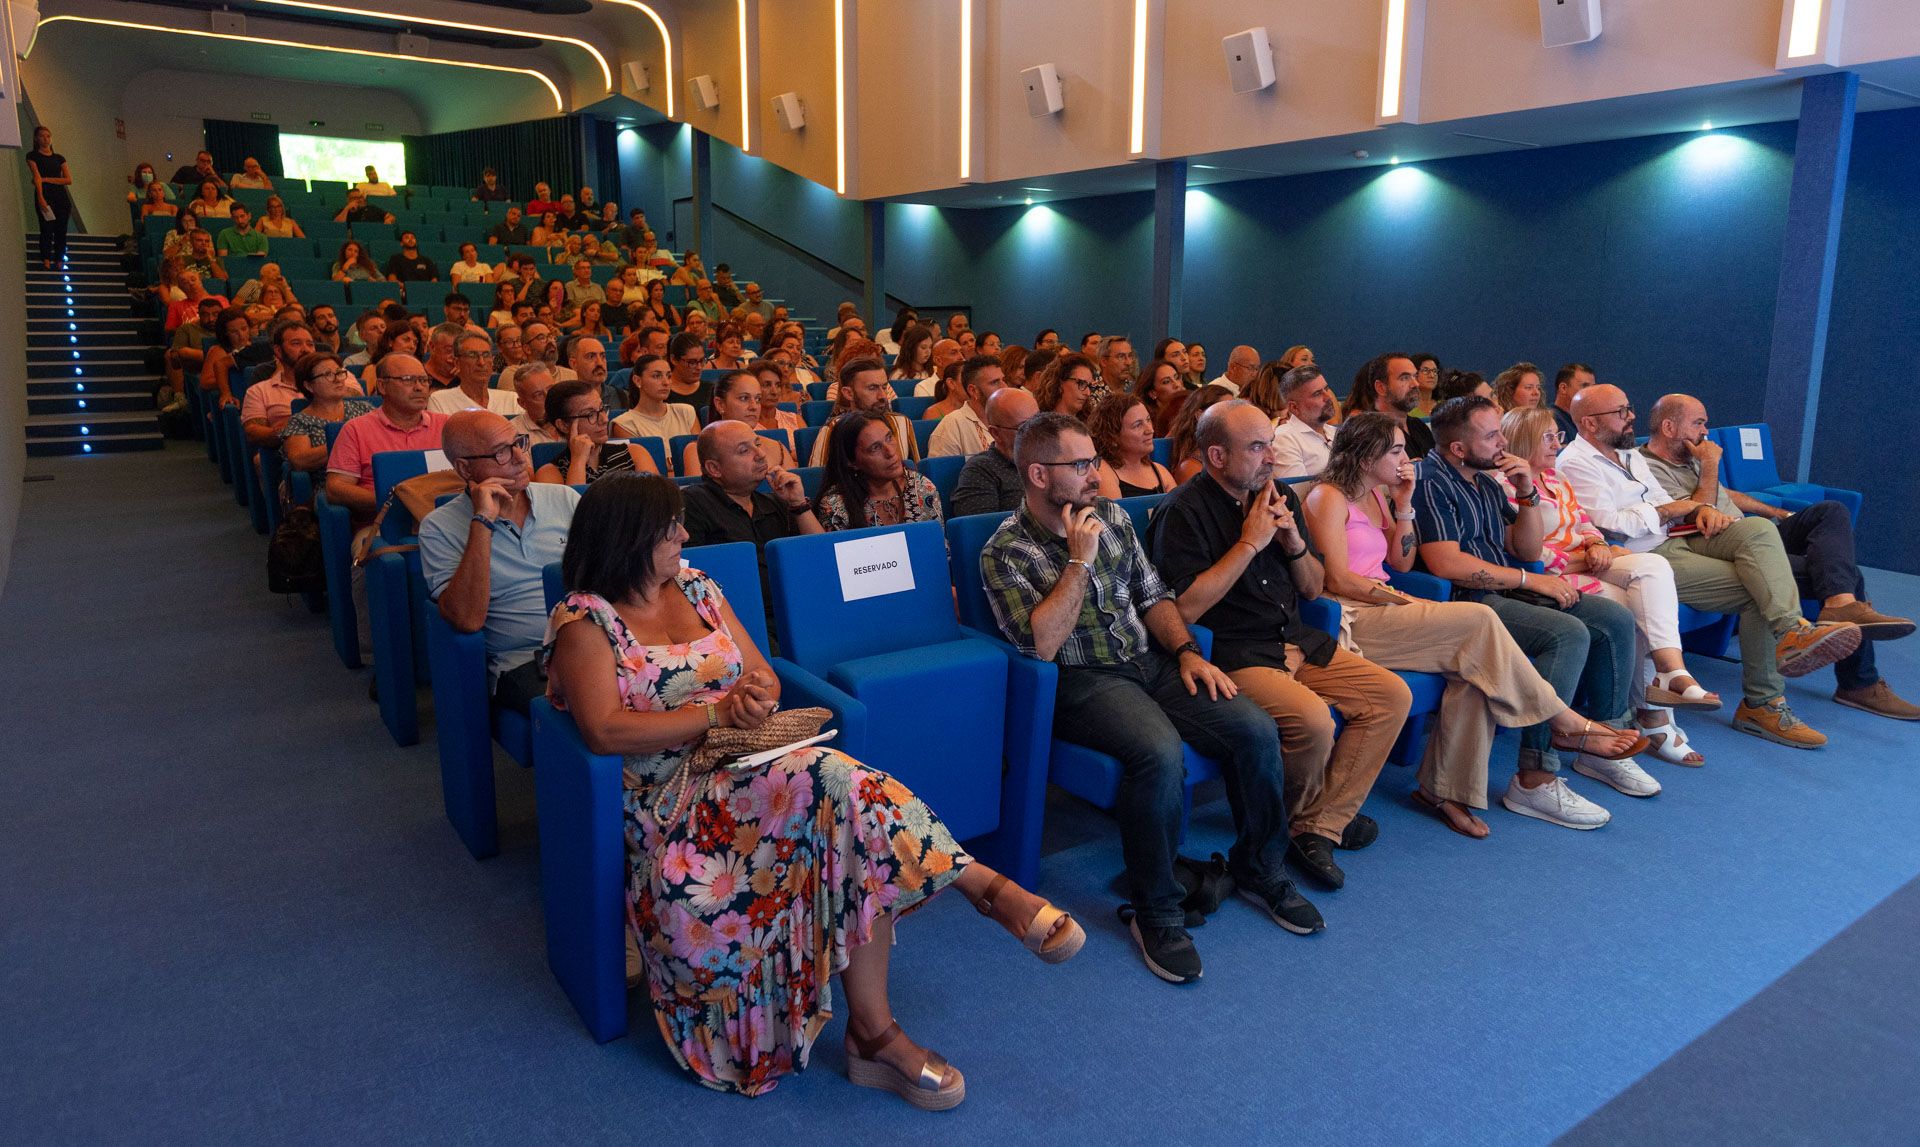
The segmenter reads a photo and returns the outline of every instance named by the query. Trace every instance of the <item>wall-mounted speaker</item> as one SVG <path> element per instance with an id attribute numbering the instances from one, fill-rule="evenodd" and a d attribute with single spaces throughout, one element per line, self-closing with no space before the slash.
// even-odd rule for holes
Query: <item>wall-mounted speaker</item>
<path id="1" fill-rule="evenodd" d="M 214 10 L 209 13 L 209 22 L 210 30 L 216 33 L 239 36 L 246 34 L 246 19 L 241 13 L 224 10 Z"/>
<path id="2" fill-rule="evenodd" d="M 1549 47 L 1564 46 L 1592 41 L 1600 35 L 1602 30 L 1600 0 L 1539 0 L 1543 44 Z"/>
<path id="3" fill-rule="evenodd" d="M 719 100 L 717 86 L 711 74 L 691 77 L 688 81 L 689 95 L 695 104 L 702 109 L 710 110 L 718 106 Z"/>
<path id="4" fill-rule="evenodd" d="M 1021 70 L 1021 74 L 1030 114 L 1036 117 L 1059 113 L 1064 109 L 1064 103 L 1060 79 L 1055 65 L 1050 62 Z"/>
<path id="5" fill-rule="evenodd" d="M 775 96 L 772 102 L 774 114 L 779 127 L 784 131 L 796 132 L 804 128 L 806 123 L 804 105 L 797 93 L 789 92 Z"/>
<path id="6" fill-rule="evenodd" d="M 396 52 L 404 55 L 421 56 L 431 56 L 431 46 L 428 38 L 408 33 L 398 33 L 394 38 Z"/>
<path id="7" fill-rule="evenodd" d="M 1248 93 L 1270 87 L 1275 81 L 1275 72 L 1269 38 L 1266 27 L 1255 27 L 1223 38 L 1223 47 L 1232 88 L 1235 93 Z"/>
<path id="8" fill-rule="evenodd" d="M 650 78 L 647 68 L 642 62 L 632 61 L 624 64 L 624 71 L 630 88 L 636 91 L 645 92 L 650 90 Z"/>
<path id="9" fill-rule="evenodd" d="M 40 18 L 39 0 L 8 0 L 8 13 L 11 19 L 11 28 L 15 39 L 14 50 L 16 55 L 24 55 L 32 41 Z"/>

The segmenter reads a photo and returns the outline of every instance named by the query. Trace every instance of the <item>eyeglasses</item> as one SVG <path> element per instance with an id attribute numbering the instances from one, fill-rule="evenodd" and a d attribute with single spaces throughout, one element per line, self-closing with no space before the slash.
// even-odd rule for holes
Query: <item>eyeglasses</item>
<path id="1" fill-rule="evenodd" d="M 564 420 L 571 421 L 583 421 L 597 422 L 605 419 L 609 415 L 606 407 L 602 406 L 579 412 L 568 416 L 564 416 Z"/>
<path id="2" fill-rule="evenodd" d="M 499 344 L 502 348 L 522 345 L 522 340 L 518 338 L 503 338 L 499 340 Z"/>
<path id="3" fill-rule="evenodd" d="M 693 357 L 683 357 L 675 361 L 684 365 L 695 366 L 701 365 L 706 361 L 704 356 L 697 356 Z"/>
<path id="4" fill-rule="evenodd" d="M 1541 441 L 1551 444 L 1560 444 L 1564 443 L 1564 435 L 1560 432 L 1556 430 L 1544 432 L 1541 436 Z"/>
<path id="5" fill-rule="evenodd" d="M 309 378 L 309 384 L 322 381 L 337 381 L 354 377 L 352 371 L 342 368 L 337 368 L 333 370 L 317 372 Z"/>
<path id="6" fill-rule="evenodd" d="M 481 351 L 465 351 L 457 352 L 456 357 L 475 362 L 492 360 L 493 355 L 491 351 L 479 350 Z"/>
<path id="7" fill-rule="evenodd" d="M 512 461 L 515 453 L 525 451 L 529 448 L 530 438 L 529 434 L 519 434 L 509 441 L 489 451 L 463 456 L 465 460 L 475 460 L 490 459 L 498 465 L 507 465 Z"/>
<path id="8" fill-rule="evenodd" d="M 410 386 L 425 386 L 431 383 L 431 377 L 425 373 L 409 375 L 394 375 L 382 374 L 378 376 L 381 384 L 394 383 Z"/>
<path id="9" fill-rule="evenodd" d="M 1612 415 L 1623 414 L 1629 418 L 1633 417 L 1635 413 L 1634 409 L 1630 404 L 1604 412 L 1596 412 L 1591 416 L 1596 417 L 1607 417 Z"/>
<path id="10" fill-rule="evenodd" d="M 1084 476 L 1101 460 L 1097 457 L 1058 461 L 1041 462 L 1037 464 L 1050 467 L 1071 467 L 1076 475 Z"/>

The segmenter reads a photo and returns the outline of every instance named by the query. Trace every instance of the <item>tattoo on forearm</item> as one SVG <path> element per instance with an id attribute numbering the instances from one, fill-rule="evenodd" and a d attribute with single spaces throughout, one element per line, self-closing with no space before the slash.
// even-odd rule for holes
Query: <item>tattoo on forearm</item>
<path id="1" fill-rule="evenodd" d="M 1495 580 L 1487 570 L 1480 569 L 1472 572 L 1466 579 L 1466 584 L 1470 587 L 1478 589 L 1489 589 L 1496 588 Z"/>
<path id="2" fill-rule="evenodd" d="M 1414 547 L 1415 541 L 1412 533 L 1408 532 L 1403 535 L 1400 541 L 1400 551 L 1403 558 L 1411 554 Z"/>

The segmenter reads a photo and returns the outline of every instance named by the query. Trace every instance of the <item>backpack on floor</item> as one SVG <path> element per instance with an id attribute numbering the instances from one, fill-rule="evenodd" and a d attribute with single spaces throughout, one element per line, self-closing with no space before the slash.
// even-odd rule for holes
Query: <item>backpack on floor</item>
<path id="1" fill-rule="evenodd" d="M 267 577 L 270 592 L 278 594 L 322 592 L 325 588 L 324 566 L 317 517 L 312 507 L 295 504 L 288 509 L 268 544 Z"/>

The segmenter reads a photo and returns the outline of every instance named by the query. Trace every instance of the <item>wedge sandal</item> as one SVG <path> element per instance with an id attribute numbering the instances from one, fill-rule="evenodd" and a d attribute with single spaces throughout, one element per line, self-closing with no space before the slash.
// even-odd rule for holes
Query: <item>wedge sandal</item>
<path id="1" fill-rule="evenodd" d="M 1051 964 L 1062 963 L 1076 955 L 1084 945 L 1087 935 L 1070 914 L 1044 902 L 1021 936 L 1022 945 L 1045 962 Z M 997 898 L 1010 881 L 1006 874 L 997 874 L 975 906 L 982 915 L 992 918 Z M 1049 945 L 1049 939 L 1056 941 Z"/>
<path id="2" fill-rule="evenodd" d="M 897 1020 L 872 1040 L 861 1039 L 849 1029 L 844 1040 L 848 1058 L 847 1072 L 850 1082 L 857 1086 L 891 1091 L 917 1108 L 927 1111 L 945 1111 L 957 1106 L 965 1097 L 965 1078 L 940 1055 L 929 1050 L 917 1076 L 910 1076 L 877 1058 L 878 1054 L 904 1034 Z M 946 1080 L 950 1070 L 952 1079 Z"/>

